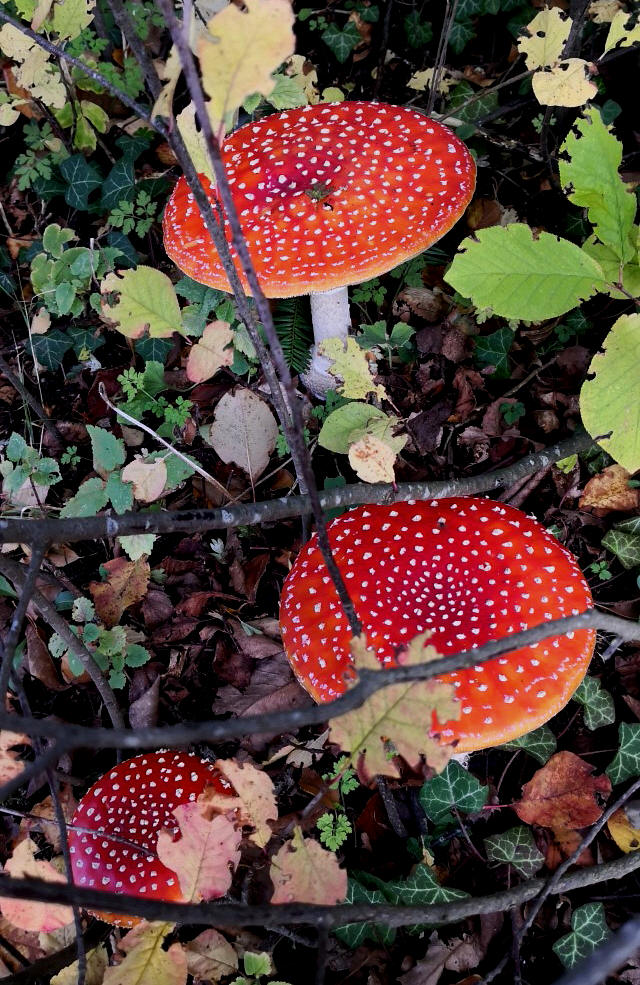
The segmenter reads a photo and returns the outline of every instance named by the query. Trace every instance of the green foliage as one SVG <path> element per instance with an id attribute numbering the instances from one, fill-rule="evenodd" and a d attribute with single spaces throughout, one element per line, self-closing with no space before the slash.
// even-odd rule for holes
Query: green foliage
<path id="1" fill-rule="evenodd" d="M 615 709 L 613 699 L 610 693 L 602 688 L 599 679 L 590 676 L 586 676 L 573 694 L 572 698 L 583 706 L 583 716 L 585 724 L 592 731 L 598 728 L 615 722 Z"/>
<path id="2" fill-rule="evenodd" d="M 185 334 L 197 337 L 201 336 L 207 323 L 214 319 L 234 322 L 235 314 L 232 301 L 225 293 L 196 282 L 185 276 L 178 281 L 175 286 L 175 293 L 191 303 L 181 310 Z"/>
<path id="3" fill-rule="evenodd" d="M 89 196 L 96 189 L 101 186 L 102 180 L 100 173 L 94 166 L 89 165 L 82 154 L 76 154 L 65 159 L 59 166 L 60 173 L 66 184 L 65 199 L 69 207 L 82 211 L 87 211 L 89 207 Z"/>
<path id="4" fill-rule="evenodd" d="M 337 812 L 327 812 L 319 817 L 316 825 L 320 834 L 320 840 L 322 844 L 330 850 L 335 852 L 341 847 L 353 831 L 353 827 L 344 812 L 339 811 Z"/>
<path id="5" fill-rule="evenodd" d="M 433 37 L 433 30 L 430 22 L 422 20 L 420 14 L 417 10 L 412 10 L 404 19 L 404 29 L 406 40 L 410 47 L 420 49 L 429 43 Z"/>
<path id="6" fill-rule="evenodd" d="M 619 746 L 618 751 L 606 771 L 614 785 L 631 778 L 640 776 L 640 723 L 621 723 L 619 727 Z"/>
<path id="7" fill-rule="evenodd" d="M 513 404 L 509 403 L 505 403 L 500 406 L 500 411 L 506 423 L 510 425 L 516 423 L 526 412 L 525 406 L 522 402 L 518 401 Z"/>
<path id="8" fill-rule="evenodd" d="M 335 22 L 328 25 L 321 35 L 322 39 L 329 48 L 340 63 L 345 63 L 360 40 L 360 35 L 356 26 L 352 21 L 348 21 L 341 29 Z"/>
<path id="9" fill-rule="evenodd" d="M 601 581 L 609 581 L 613 577 L 606 560 L 593 561 L 588 567 L 588 570 Z"/>
<path id="10" fill-rule="evenodd" d="M 341 796 L 345 796 L 357 789 L 360 785 L 356 774 L 354 770 L 349 764 L 350 761 L 348 756 L 342 756 L 336 762 L 329 773 L 323 775 L 323 779 L 328 782 L 331 781 L 331 787 L 339 790 Z"/>
<path id="11" fill-rule="evenodd" d="M 556 739 L 552 731 L 545 725 L 544 725 L 516 739 L 503 744 L 499 748 L 511 751 L 523 750 L 544 765 L 556 750 L 557 744 Z"/>
<path id="12" fill-rule="evenodd" d="M 126 453 L 123 439 L 117 437 L 110 431 L 87 424 L 87 431 L 90 437 L 93 456 L 93 466 L 95 471 L 102 475 L 113 471 L 124 464 L 126 457 Z"/>
<path id="13" fill-rule="evenodd" d="M 387 292 L 386 287 L 381 283 L 380 278 L 374 278 L 355 286 L 352 290 L 351 295 L 353 303 L 365 304 L 373 301 L 378 308 L 383 302 Z"/>
<path id="14" fill-rule="evenodd" d="M 128 234 L 134 231 L 138 237 L 144 236 L 151 228 L 157 216 L 158 208 L 157 203 L 153 202 L 149 194 L 143 190 L 138 190 L 133 201 L 126 199 L 121 199 L 116 207 L 112 209 L 108 219 L 109 224 L 113 227 L 122 229 L 123 233 Z"/>
<path id="15" fill-rule="evenodd" d="M 384 357 L 391 361 L 395 355 L 403 361 L 408 361 L 414 353 L 413 340 L 415 329 L 403 322 L 396 322 L 389 333 L 386 321 L 378 321 L 372 324 L 360 326 L 360 331 L 357 337 L 358 344 L 364 349 L 374 351 L 378 358 Z"/>
<path id="16" fill-rule="evenodd" d="M 301 373 L 305 371 L 309 362 L 311 345 L 313 344 L 313 333 L 308 312 L 308 303 L 306 298 L 293 298 L 283 300 L 279 302 L 273 317 L 274 325 L 288 365 L 295 373 Z"/>
<path id="17" fill-rule="evenodd" d="M 37 449 L 30 446 L 20 434 L 13 432 L 10 436 L 5 449 L 5 459 L 0 462 L 0 474 L 3 478 L 2 488 L 9 501 L 18 501 L 20 491 L 24 485 L 33 483 L 37 486 L 48 488 L 61 481 L 61 477 L 58 463 L 53 459 L 46 457 L 41 457 Z"/>
<path id="18" fill-rule="evenodd" d="M 481 367 L 492 368 L 496 378 L 505 378 L 509 376 L 509 354 L 514 338 L 514 332 L 509 328 L 505 326 L 486 336 L 479 336 L 475 338 L 475 357 L 477 362 Z"/>
<path id="19" fill-rule="evenodd" d="M 127 399 L 126 403 L 118 405 L 126 414 L 140 421 L 147 412 L 158 418 L 159 422 L 155 429 L 162 437 L 172 438 L 176 430 L 183 428 L 190 415 L 193 403 L 189 400 L 178 395 L 172 403 L 163 395 L 167 388 L 164 377 L 164 367 L 160 362 L 148 361 L 142 373 L 130 368 L 118 377 L 118 381 Z"/>
<path id="20" fill-rule="evenodd" d="M 467 123 L 473 123 L 493 111 L 498 105 L 498 94 L 491 89 L 476 91 L 467 80 L 463 80 L 456 85 L 451 94 L 447 107 L 447 111 L 460 120 Z M 468 102 L 473 98 L 473 102 Z"/>
<path id="21" fill-rule="evenodd" d="M 341 941 L 354 950 L 367 941 L 371 941 L 382 946 L 390 946 L 396 938 L 396 929 L 383 924 L 378 924 L 367 922 L 346 924 L 335 929 L 334 933 Z M 349 878 L 345 903 L 384 904 L 389 902 L 381 891 L 368 888 L 360 883 L 357 879 Z"/>
<path id="22" fill-rule="evenodd" d="M 521 875 L 526 879 L 530 879 L 537 873 L 544 863 L 544 856 L 537 848 L 530 828 L 523 825 L 518 825 L 501 834 L 488 837 L 484 841 L 485 848 L 489 861 L 509 864 Z"/>
<path id="23" fill-rule="evenodd" d="M 450 761 L 443 772 L 427 781 L 420 789 L 419 801 L 427 817 L 436 825 L 448 825 L 456 822 L 452 812 L 453 807 L 465 813 L 478 812 L 486 804 L 488 796 L 488 787 L 483 785 L 456 761 Z"/>
<path id="24" fill-rule="evenodd" d="M 589 957 L 609 936 L 609 931 L 606 923 L 604 905 L 600 902 L 583 904 L 574 911 L 571 919 L 572 931 L 553 944 L 553 950 L 566 968 L 571 968 L 580 961 Z"/>

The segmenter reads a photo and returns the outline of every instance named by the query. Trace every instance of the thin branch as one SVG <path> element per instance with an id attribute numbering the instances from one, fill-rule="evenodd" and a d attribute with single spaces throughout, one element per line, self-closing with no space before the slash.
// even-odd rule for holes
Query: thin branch
<path id="1" fill-rule="evenodd" d="M 455 18 L 459 0 L 446 0 L 446 11 L 439 39 L 434 66 L 433 74 L 430 86 L 426 110 L 428 116 L 432 113 L 438 93 L 440 79 L 444 65 L 449 38 L 450 34 Z"/>
<path id="2" fill-rule="evenodd" d="M 201 904 L 181 904 L 103 892 L 74 885 L 54 884 L 40 880 L 12 879 L 0 874 L 0 895 L 20 899 L 35 899 L 56 903 L 76 903 L 86 908 L 136 915 L 149 920 L 160 920 L 186 924 L 212 925 L 218 927 L 247 926 L 268 926 L 275 923 L 314 926 L 325 924 L 332 928 L 355 922 L 382 922 L 391 927 L 402 927 L 417 923 L 452 924 L 477 915 L 504 911 L 521 905 L 536 896 L 545 885 L 545 880 L 538 878 L 506 891 L 452 903 L 417 906 L 385 904 L 341 904 L 330 906 L 301 903 L 291 903 L 278 905 L 213 902 Z M 623 879 L 640 868 L 640 853 L 630 853 L 620 859 L 588 868 L 583 868 L 563 877 L 554 888 L 554 894 L 566 893 L 611 880 Z"/>
<path id="3" fill-rule="evenodd" d="M 197 533 L 205 530 L 226 529 L 243 525 L 256 525 L 298 517 L 310 511 L 310 497 L 305 495 L 280 498 L 259 503 L 239 504 L 211 510 L 197 510 L 156 513 L 127 513 L 115 516 L 107 514 L 85 518 L 28 520 L 6 517 L 0 519 L 0 538 L 15 543 L 70 543 L 85 540 L 143 533 Z M 536 453 L 524 457 L 514 464 L 490 473 L 466 478 L 429 482 L 409 482 L 396 485 L 360 483 L 321 492 L 319 496 L 322 509 L 327 510 L 361 504 L 389 504 L 400 501 L 437 499 L 452 496 L 475 495 L 500 488 L 543 469 L 555 462 L 593 447 L 594 440 L 584 432 Z"/>
<path id="4" fill-rule="evenodd" d="M 19 729 L 27 734 L 50 737 L 73 747 L 83 746 L 94 749 L 115 748 L 131 750 L 178 746 L 200 742 L 215 743 L 252 734 L 279 734 L 306 726 L 321 724 L 361 707 L 368 698 L 382 688 L 395 684 L 428 680 L 442 674 L 469 668 L 515 650 L 564 633 L 587 628 L 598 628 L 621 636 L 628 641 L 640 640 L 640 624 L 594 610 L 590 610 L 581 614 L 551 621 L 468 650 L 425 663 L 380 670 L 362 669 L 359 674 L 358 683 L 339 698 L 325 704 L 285 711 L 221 720 L 148 728 L 141 732 L 120 728 L 90 728 L 67 723 L 62 724 L 49 719 L 18 718 L 0 710 L 0 728 Z"/>
<path id="5" fill-rule="evenodd" d="M 24 619 L 38 576 L 44 554 L 44 545 L 38 544 L 33 547 L 26 575 L 23 582 L 21 590 L 18 594 L 18 601 L 12 617 L 8 632 L 4 640 L 0 640 L 0 651 L 2 662 L 0 669 L 0 695 L 6 694 L 13 667 L 14 652 L 18 642 Z"/>

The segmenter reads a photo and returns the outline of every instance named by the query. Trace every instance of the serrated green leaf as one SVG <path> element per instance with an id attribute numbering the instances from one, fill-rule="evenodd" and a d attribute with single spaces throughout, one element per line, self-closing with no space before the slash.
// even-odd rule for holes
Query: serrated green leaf
<path id="1" fill-rule="evenodd" d="M 470 297 L 477 308 L 490 308 L 495 314 L 510 319 L 539 321 L 565 313 L 604 287 L 605 281 L 601 269 L 597 263 L 573 243 L 543 232 L 534 238 L 531 228 L 521 222 L 478 230 L 475 239 L 465 238 L 446 276 L 446 280 L 464 297 Z"/>
<path id="2" fill-rule="evenodd" d="M 279 74 L 275 76 L 275 86 L 271 93 L 266 97 L 267 102 L 277 110 L 284 110 L 303 106 L 307 105 L 307 99 L 301 87 L 295 79 L 289 76 Z"/>
<path id="3" fill-rule="evenodd" d="M 25 456 L 29 448 L 25 439 L 17 432 L 13 432 L 10 437 L 5 449 L 6 458 L 11 462 L 16 463 L 20 462 Z"/>
<path id="4" fill-rule="evenodd" d="M 522 750 L 528 753 L 544 765 L 556 750 L 557 744 L 555 737 L 551 730 L 546 725 L 538 728 L 516 739 L 501 745 L 500 748 L 506 750 Z"/>
<path id="5" fill-rule="evenodd" d="M 640 723 L 621 723 L 619 727 L 619 748 L 616 755 L 606 770 L 613 784 L 618 784 L 632 777 L 640 776 Z"/>
<path id="6" fill-rule="evenodd" d="M 131 644 L 126 647 L 125 656 L 125 662 L 128 667 L 139 667 L 145 665 L 150 659 L 150 654 L 144 647 L 138 644 Z"/>
<path id="7" fill-rule="evenodd" d="M 133 487 L 132 483 L 123 481 L 120 472 L 113 472 L 107 476 L 106 492 L 117 514 L 122 514 L 132 509 L 133 505 Z"/>
<path id="8" fill-rule="evenodd" d="M 488 797 L 488 787 L 483 785 L 456 761 L 450 761 L 443 772 L 427 781 L 422 787 L 419 794 L 419 801 L 426 815 L 435 823 L 448 822 L 452 820 L 451 811 L 453 807 L 466 813 L 478 811 L 485 805 Z"/>
<path id="9" fill-rule="evenodd" d="M 384 924 L 376 924 L 367 922 L 347 924 L 336 928 L 334 932 L 336 936 L 348 946 L 355 949 L 368 940 L 387 946 L 394 942 L 397 930 Z M 383 893 L 377 890 L 367 888 L 354 879 L 349 878 L 347 892 L 344 903 L 353 903 L 385 904 L 387 901 Z"/>
<path id="10" fill-rule="evenodd" d="M 609 692 L 601 688 L 600 682 L 597 678 L 586 676 L 571 697 L 583 706 L 583 716 L 586 727 L 592 731 L 598 728 L 615 722 L 615 708 L 613 698 Z"/>
<path id="11" fill-rule="evenodd" d="M 77 154 L 69 157 L 60 163 L 59 169 L 67 185 L 65 193 L 65 199 L 72 208 L 83 211 L 88 210 L 88 195 L 102 184 L 102 179 L 97 170 L 89 165 L 82 154 Z"/>
<path id="12" fill-rule="evenodd" d="M 96 476 L 89 479 L 81 485 L 77 493 L 69 500 L 60 513 L 60 517 L 83 517 L 94 516 L 108 504 L 108 497 L 104 481 Z"/>
<path id="13" fill-rule="evenodd" d="M 330 24 L 323 32 L 321 36 L 323 40 L 331 50 L 338 61 L 342 63 L 346 62 L 352 52 L 360 40 L 360 35 L 356 26 L 352 21 L 348 21 L 342 30 L 334 23 Z"/>
<path id="14" fill-rule="evenodd" d="M 55 329 L 43 335 L 32 335 L 31 340 L 34 356 L 41 365 L 51 370 L 56 370 L 60 366 L 67 351 L 72 348 L 72 343 L 67 334 Z"/>
<path id="15" fill-rule="evenodd" d="M 640 468 L 640 388 L 637 383 L 640 378 L 640 350 L 637 343 L 640 333 L 640 314 L 622 315 L 615 322 L 603 344 L 604 351 L 598 352 L 591 362 L 589 372 L 595 374 L 594 379 L 587 379 L 582 387 L 580 395 L 580 408 L 585 428 L 594 438 L 612 431 L 610 438 L 600 438 L 599 445 L 632 474 Z"/>
<path id="16" fill-rule="evenodd" d="M 525 878 L 529 879 L 535 875 L 544 863 L 544 856 L 537 848 L 530 828 L 521 825 L 510 829 L 502 834 L 491 836 L 484 840 L 485 849 L 489 860 L 493 862 L 508 863 Z"/>
<path id="17" fill-rule="evenodd" d="M 514 332 L 505 326 L 486 336 L 479 336 L 475 338 L 475 356 L 479 365 L 485 367 L 494 367 L 494 375 L 498 378 L 505 378 L 509 376 L 509 354 L 514 338 Z"/>
<path id="18" fill-rule="evenodd" d="M 619 175 L 619 170 L 622 160 L 622 145 L 604 123 L 597 107 L 588 107 L 577 121 L 561 148 L 561 154 L 558 162 L 561 181 L 569 198 L 574 204 L 587 209 L 589 219 L 599 239 L 613 250 L 618 258 L 624 262 L 632 260 L 635 254 L 635 246 L 631 235 L 636 212 L 636 200 L 630 189 L 626 187 Z"/>
<path id="19" fill-rule="evenodd" d="M 606 923 L 604 905 L 600 902 L 586 904 L 576 909 L 572 916 L 572 932 L 564 936 L 553 945 L 553 949 L 565 967 L 570 968 L 580 961 L 589 957 L 609 936 L 609 930 Z"/>
<path id="20" fill-rule="evenodd" d="M 87 425 L 87 431 L 90 437 L 92 449 L 94 470 L 106 478 L 106 474 L 123 465 L 126 457 L 126 453 L 123 439 L 115 437 L 113 433 L 105 429 Z"/>

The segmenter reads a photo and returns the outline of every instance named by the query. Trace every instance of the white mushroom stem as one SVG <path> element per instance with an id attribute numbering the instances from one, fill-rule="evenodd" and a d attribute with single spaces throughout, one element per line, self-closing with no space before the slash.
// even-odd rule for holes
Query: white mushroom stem
<path id="1" fill-rule="evenodd" d="M 332 361 L 326 357 L 318 354 L 317 350 L 320 343 L 332 338 L 339 338 L 345 345 L 351 323 L 348 296 L 347 286 L 324 292 L 310 294 L 314 344 L 311 350 L 311 360 L 308 370 L 300 376 L 302 381 L 309 391 L 319 398 L 324 399 L 328 391 L 335 388 L 337 383 L 336 378 L 327 371 Z"/>

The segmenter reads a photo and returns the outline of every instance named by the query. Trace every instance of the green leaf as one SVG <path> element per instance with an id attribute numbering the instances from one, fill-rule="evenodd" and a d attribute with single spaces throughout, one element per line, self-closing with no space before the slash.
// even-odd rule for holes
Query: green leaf
<path id="1" fill-rule="evenodd" d="M 530 828 L 521 825 L 510 829 L 504 833 L 486 838 L 484 842 L 487 857 L 490 861 L 509 864 L 526 879 L 532 878 L 544 863 L 544 856 L 537 848 Z"/>
<path id="2" fill-rule="evenodd" d="M 71 340 L 74 351 L 78 357 L 82 351 L 92 352 L 104 345 L 104 338 L 95 334 L 95 328 L 88 329 L 75 325 L 71 325 L 67 328 L 66 333 Z"/>
<path id="3" fill-rule="evenodd" d="M 76 289 L 72 283 L 66 281 L 57 285 L 55 292 L 55 300 L 59 315 L 64 315 L 70 312 L 76 297 Z"/>
<path id="4" fill-rule="evenodd" d="M 465 20 L 459 20 L 457 16 L 455 22 L 453 22 L 449 36 L 449 45 L 456 54 L 460 54 L 464 49 L 470 40 L 475 37 L 475 32 L 472 22 Z"/>
<path id="5" fill-rule="evenodd" d="M 173 342 L 169 339 L 159 338 L 147 337 L 135 341 L 134 346 L 137 353 L 146 361 L 156 362 L 164 365 L 173 346 Z"/>
<path id="6" fill-rule="evenodd" d="M 468 123 L 473 123 L 489 113 L 498 106 L 498 94 L 490 90 L 477 92 L 467 81 L 461 81 L 453 91 L 447 108 L 456 118 Z M 476 97 L 473 102 L 467 106 L 463 105 L 472 97 Z"/>
<path id="7" fill-rule="evenodd" d="M 586 904 L 577 908 L 572 915 L 572 932 L 564 936 L 553 945 L 553 950 L 566 968 L 570 968 L 580 961 L 589 957 L 609 936 L 609 931 L 606 923 L 604 905 L 600 902 Z"/>
<path id="8" fill-rule="evenodd" d="M 510 751 L 524 750 L 539 762 L 544 765 L 555 751 L 557 746 L 556 738 L 548 726 L 544 725 L 516 739 L 503 744 L 499 748 Z"/>
<path id="9" fill-rule="evenodd" d="M 514 338 L 514 332 L 505 326 L 486 336 L 479 336 L 475 338 L 475 356 L 479 365 L 485 367 L 494 367 L 494 375 L 498 378 L 505 378 L 509 376 L 509 354 Z"/>
<path id="10" fill-rule="evenodd" d="M 94 470 L 104 476 L 125 463 L 126 453 L 123 439 L 115 437 L 113 433 L 103 428 L 87 425 L 87 431 L 91 440 Z"/>
<path id="11" fill-rule="evenodd" d="M 360 35 L 356 26 L 352 21 L 348 21 L 342 30 L 335 24 L 330 24 L 323 32 L 321 36 L 323 40 L 331 50 L 336 58 L 341 63 L 345 63 L 360 40 Z"/>
<path id="12" fill-rule="evenodd" d="M 333 452 L 340 454 L 347 454 L 352 443 L 358 440 L 366 434 L 372 422 L 388 420 L 387 415 L 376 407 L 359 402 L 354 401 L 348 403 L 329 414 L 324 422 L 317 440 L 321 446 Z"/>
<path id="13" fill-rule="evenodd" d="M 456 761 L 450 761 L 444 771 L 426 782 L 422 787 L 419 794 L 419 801 L 427 817 L 437 824 L 452 821 L 451 808 L 455 807 L 459 810 L 468 813 L 481 810 L 488 798 L 488 787 L 483 785 Z"/>
<path id="14" fill-rule="evenodd" d="M 42 242 L 43 248 L 52 256 L 57 259 L 61 258 L 64 250 L 65 244 L 74 239 L 75 235 L 72 229 L 66 228 L 61 228 L 59 224 L 54 223 L 47 226 L 43 233 Z"/>
<path id="15" fill-rule="evenodd" d="M 572 243 L 542 231 L 535 239 L 529 226 L 519 223 L 477 230 L 475 239 L 465 238 L 446 276 L 446 280 L 464 297 L 470 297 L 477 308 L 489 308 L 496 314 L 505 318 L 538 321 L 554 317 L 572 309 L 604 286 L 604 277 L 598 264 Z"/>
<path id="16" fill-rule="evenodd" d="M 50 370 L 56 370 L 60 366 L 67 351 L 72 348 L 72 342 L 66 334 L 55 328 L 44 335 L 31 335 L 31 342 L 32 348 L 35 357 L 40 364 Z"/>
<path id="17" fill-rule="evenodd" d="M 82 484 L 74 497 L 68 501 L 60 513 L 60 517 L 85 517 L 94 516 L 108 504 L 108 497 L 104 481 L 97 477 L 92 477 Z"/>
<path id="18" fill-rule="evenodd" d="M 59 169 L 67 185 L 65 199 L 70 207 L 85 212 L 88 208 L 88 195 L 102 184 L 102 179 L 97 170 L 89 165 L 82 154 L 77 154 L 69 157 L 60 163 Z"/>
<path id="19" fill-rule="evenodd" d="M 442 886 L 438 881 L 432 868 L 424 864 L 419 864 L 407 879 L 386 882 L 368 874 L 358 874 L 358 877 L 364 881 L 366 885 L 372 885 L 380 891 L 388 902 L 398 905 L 432 905 L 470 898 L 469 894 L 461 890 Z"/>
<path id="20" fill-rule="evenodd" d="M 284 110 L 303 106 L 307 105 L 307 99 L 302 89 L 295 79 L 278 73 L 275 77 L 275 86 L 271 93 L 266 97 L 268 103 L 277 110 Z"/>
<path id="21" fill-rule="evenodd" d="M 602 539 L 602 545 L 614 554 L 625 569 L 629 570 L 634 568 L 640 566 L 640 535 L 626 532 L 616 529 L 611 529 Z"/>
<path id="22" fill-rule="evenodd" d="M 615 286 L 620 282 L 620 261 L 613 249 L 599 242 L 595 236 L 590 236 L 582 245 L 582 249 L 600 265 L 608 285 L 605 292 L 617 300 L 626 300 L 627 296 Z M 640 265 L 637 261 L 626 263 L 622 268 L 622 288 L 634 297 L 640 296 Z M 635 232 L 639 227 L 634 227 Z"/>
<path id="23" fill-rule="evenodd" d="M 288 365 L 296 373 L 304 372 L 308 366 L 310 355 L 310 348 L 313 342 L 313 333 L 310 317 L 308 299 L 304 298 L 284 299 L 278 303 L 274 316 L 274 325 Z"/>
<path id="24" fill-rule="evenodd" d="M 577 121 L 562 146 L 558 163 L 561 182 L 570 200 L 576 205 L 587 209 L 589 219 L 599 239 L 613 250 L 618 258 L 624 262 L 631 260 L 636 253 L 631 234 L 636 212 L 636 200 L 630 189 L 625 186 L 618 171 L 622 161 L 622 145 L 604 123 L 597 107 L 589 107 Z"/>
<path id="25" fill-rule="evenodd" d="M 394 942 L 397 930 L 384 924 L 376 924 L 368 922 L 346 924 L 335 929 L 334 933 L 341 941 L 354 950 L 368 940 L 387 946 Z M 385 904 L 387 900 L 381 891 L 366 888 L 355 879 L 349 878 L 345 903 Z"/>
<path id="26" fill-rule="evenodd" d="M 612 327 L 603 344 L 604 350 L 597 353 L 592 360 L 589 371 L 595 374 L 594 379 L 587 379 L 582 387 L 580 395 L 580 408 L 585 428 L 594 438 L 612 431 L 610 438 L 600 438 L 599 445 L 632 474 L 640 468 L 640 389 L 637 384 L 640 377 L 640 349 L 637 344 L 640 333 L 640 313 L 620 316 Z"/>
<path id="27" fill-rule="evenodd" d="M 606 770 L 613 784 L 618 784 L 632 777 L 640 776 L 640 723 L 629 724 L 621 723 L 619 727 L 619 748 L 616 755 Z"/>
<path id="28" fill-rule="evenodd" d="M 125 662 L 128 667 L 138 667 L 142 666 L 148 662 L 150 658 L 149 652 L 143 646 L 136 644 L 129 644 L 126 648 L 125 655 Z"/>
<path id="29" fill-rule="evenodd" d="M 613 698 L 609 692 L 601 688 L 600 682 L 597 678 L 586 676 L 571 697 L 583 706 L 583 716 L 586 727 L 592 731 L 598 728 L 615 722 L 615 708 Z"/>
<path id="30" fill-rule="evenodd" d="M 120 544 L 131 560 L 134 561 L 139 560 L 141 557 L 150 555 L 156 539 L 156 534 L 138 534 L 136 535 L 121 536 L 119 539 Z M 130 489 L 132 488 L 132 484 L 128 484 Z"/>
<path id="31" fill-rule="evenodd" d="M 102 296 L 115 296 L 115 303 L 103 302 L 103 314 L 125 337 L 135 339 L 142 337 L 147 330 L 152 337 L 166 337 L 183 330 L 179 305 L 172 283 L 168 276 L 160 271 L 145 265 L 141 265 L 134 269 L 109 273 L 101 283 Z"/>
<path id="32" fill-rule="evenodd" d="M 27 453 L 29 446 L 23 437 L 18 432 L 13 432 L 10 437 L 5 450 L 6 457 L 12 462 L 17 463 L 23 459 Z"/>
<path id="33" fill-rule="evenodd" d="M 123 481 L 119 472 L 113 472 L 107 476 L 106 492 L 117 514 L 122 514 L 133 508 L 133 487 L 132 483 Z"/>
<path id="34" fill-rule="evenodd" d="M 123 200 L 130 200 L 133 196 L 135 188 L 134 169 L 133 159 L 129 156 L 124 156 L 113 165 L 102 186 L 101 206 L 106 210 L 111 210 Z"/>
<path id="35" fill-rule="evenodd" d="M 272 971 L 272 964 L 270 955 L 266 953 L 245 952 L 243 959 L 244 970 L 246 974 L 258 977 L 269 975 Z"/>
<path id="36" fill-rule="evenodd" d="M 640 516 L 634 516 L 616 523 L 615 529 L 626 532 L 640 535 Z"/>
<path id="37" fill-rule="evenodd" d="M 432 40 L 433 32 L 431 23 L 426 21 L 421 20 L 420 13 L 416 10 L 412 10 L 404 19 L 404 28 L 406 39 L 410 47 L 415 48 L 422 48 Z"/>

